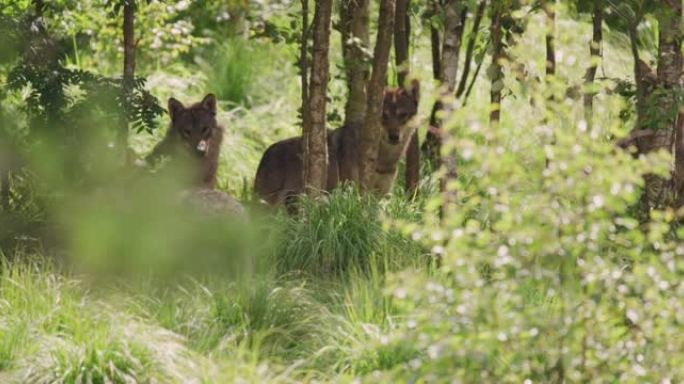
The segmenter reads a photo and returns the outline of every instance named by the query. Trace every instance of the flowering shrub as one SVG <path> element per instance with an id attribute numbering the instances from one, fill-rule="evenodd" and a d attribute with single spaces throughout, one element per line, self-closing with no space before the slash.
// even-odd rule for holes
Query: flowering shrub
<path id="1" fill-rule="evenodd" d="M 462 177 L 452 184 L 458 199 L 442 222 L 434 218 L 425 228 L 411 227 L 415 238 L 423 239 L 443 261 L 443 268 L 430 278 L 407 272 L 396 275 L 387 292 L 414 314 L 397 337 L 419 346 L 422 354 L 394 371 L 403 378 L 409 371 L 431 383 L 454 377 L 468 382 L 531 382 L 566 381 L 675 382 L 684 378 L 683 339 L 678 335 L 684 316 L 684 287 L 681 283 L 684 249 L 671 229 L 676 215 L 671 211 L 652 211 L 648 223 L 639 223 L 635 214 L 645 173 L 668 174 L 669 155 L 660 153 L 638 158 L 615 148 L 611 136 L 623 134 L 625 128 L 607 118 L 599 118 L 592 127 L 578 117 L 582 114 L 569 103 L 541 101 L 533 107 L 498 126 L 489 126 L 474 115 L 457 112 L 451 119 Z M 603 96 L 596 116 L 610 116 L 621 107 L 618 100 Z M 519 131 L 533 126 L 532 140 Z M 544 144 L 535 139 L 541 135 L 555 139 Z"/>

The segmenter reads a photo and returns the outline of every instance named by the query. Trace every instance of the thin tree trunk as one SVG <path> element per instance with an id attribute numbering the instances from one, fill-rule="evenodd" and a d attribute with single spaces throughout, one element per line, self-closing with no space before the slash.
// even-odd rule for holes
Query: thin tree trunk
<path id="1" fill-rule="evenodd" d="M 439 168 L 439 144 L 440 140 L 438 136 L 439 134 L 436 127 L 438 124 L 437 117 L 439 99 L 433 106 L 430 117 L 428 130 L 426 134 L 425 140 L 421 148 L 424 156 L 428 159 L 428 162 L 433 170 Z M 431 53 L 432 61 L 433 79 L 439 80 L 441 69 L 441 43 L 439 31 L 435 26 L 431 25 L 430 29 L 431 33 Z M 438 5 L 433 0 L 434 12 L 437 13 Z"/>
<path id="2" fill-rule="evenodd" d="M 406 180 L 405 190 L 410 196 L 414 196 L 416 194 L 420 180 L 420 158 L 419 137 L 418 132 L 416 129 L 412 135 L 407 147 L 406 158 L 405 180 Z"/>
<path id="3" fill-rule="evenodd" d="M 361 136 L 360 157 L 360 177 L 362 189 L 369 191 L 372 187 L 380 135 L 382 131 L 382 122 L 381 118 L 388 63 L 392 42 L 392 37 L 394 25 L 395 0 L 381 0 L 379 16 L 378 31 L 374 53 L 372 74 L 368 86 L 367 105 L 364 131 Z"/>
<path id="4" fill-rule="evenodd" d="M 369 75 L 369 64 L 365 52 L 370 43 L 369 32 L 369 0 L 342 0 L 342 9 L 343 52 L 348 88 L 348 96 L 345 108 L 345 125 L 352 125 L 359 127 L 365 119 L 367 103 L 367 86 Z"/>
<path id="5" fill-rule="evenodd" d="M 328 161 L 326 120 L 326 100 L 329 66 L 328 56 L 332 7 L 332 0 L 317 0 L 313 25 L 313 49 L 308 114 L 304 120 L 303 132 L 304 158 L 304 179 L 307 192 L 310 196 L 316 196 L 326 188 Z"/>
<path id="6" fill-rule="evenodd" d="M 406 76 L 410 73 L 409 58 L 410 18 L 408 12 L 408 8 L 410 4 L 410 0 L 397 0 L 396 3 L 394 41 L 396 65 L 399 69 L 397 75 L 397 82 L 400 87 L 405 86 Z M 420 175 L 420 161 L 419 140 L 417 131 L 414 131 L 408 145 L 406 153 L 405 182 L 405 190 L 410 195 L 415 194 L 419 183 Z"/>
<path id="7" fill-rule="evenodd" d="M 590 47 L 590 64 L 585 77 L 586 87 L 591 88 L 595 80 L 598 64 L 602 57 L 601 47 L 603 38 L 603 31 L 602 27 L 603 19 L 603 0 L 594 0 L 594 6 L 592 20 L 593 28 L 592 39 Z M 593 116 L 593 102 L 595 91 L 588 89 L 584 96 L 584 105 L 585 119 L 589 126 L 592 126 Z"/>
<path id="8" fill-rule="evenodd" d="M 546 50 L 546 67 L 547 83 L 550 76 L 555 76 L 556 72 L 555 36 L 555 22 L 556 18 L 555 7 L 555 0 L 546 0 L 544 6 L 544 10 L 546 15 L 547 29 L 545 38 Z"/>
<path id="9" fill-rule="evenodd" d="M 134 84 L 136 60 L 135 22 L 136 0 L 124 0 L 123 13 L 123 47 L 124 51 L 123 70 L 123 81 L 124 95 L 127 99 L 131 95 Z M 122 116 L 121 129 L 119 133 L 119 143 L 121 152 L 126 154 L 128 146 L 128 120 L 126 116 Z"/>
<path id="10" fill-rule="evenodd" d="M 555 41 L 555 21 L 556 17 L 555 10 L 556 5 L 555 0 L 544 0 L 543 5 L 543 9 L 546 16 L 546 25 L 545 44 L 546 50 L 545 77 L 545 81 L 548 94 L 548 100 L 552 102 L 555 100 L 552 81 L 556 75 L 556 64 Z M 556 141 L 555 133 L 552 133 L 550 141 L 551 145 L 555 145 Z M 551 160 L 545 156 L 546 167 L 548 168 Z M 553 104 L 548 102 L 547 107 L 553 108 Z"/>
<path id="11" fill-rule="evenodd" d="M 675 128 L 675 141 L 674 145 L 675 155 L 675 167 L 673 184 L 675 196 L 675 209 L 678 209 L 684 206 L 684 110 L 680 110 Z"/>
<path id="12" fill-rule="evenodd" d="M 408 8 L 410 4 L 410 0 L 396 0 L 395 22 L 394 35 L 395 61 L 398 70 L 397 75 L 397 79 L 399 87 L 403 87 L 407 75 L 410 71 L 409 62 L 409 34 L 410 22 L 408 12 Z"/>
<path id="13" fill-rule="evenodd" d="M 500 120 L 500 111 L 502 98 L 503 80 L 503 73 L 501 61 L 504 57 L 502 20 L 503 5 L 497 0 L 493 0 L 492 5 L 491 38 L 493 46 L 492 61 L 492 72 L 490 98 L 491 107 L 490 118 L 490 123 L 494 123 L 498 124 Z"/>
<path id="14" fill-rule="evenodd" d="M 301 95 L 302 103 L 301 107 L 302 125 L 304 127 L 304 121 L 309 114 L 308 110 L 309 102 L 309 98 L 308 94 L 309 90 L 309 79 L 308 56 L 309 28 L 309 23 L 308 19 L 309 15 L 308 0 L 301 0 L 302 12 L 302 33 L 300 42 L 299 65 L 301 88 Z"/>
<path id="15" fill-rule="evenodd" d="M 432 59 L 433 79 L 439 79 L 439 75 L 441 70 L 441 64 L 440 62 L 441 58 L 440 47 L 441 43 L 439 34 L 439 30 L 432 25 L 430 29 L 431 33 L 431 49 Z"/>
<path id="16" fill-rule="evenodd" d="M 630 42 L 630 47 L 633 58 L 634 66 L 633 68 L 634 72 L 634 79 L 636 90 L 636 98 L 637 120 L 635 129 L 638 130 L 643 128 L 643 122 L 645 115 L 644 107 L 645 101 L 645 80 L 644 76 L 650 75 L 647 72 L 648 66 L 640 58 L 638 47 L 638 32 L 637 28 L 640 21 L 635 21 L 633 25 L 630 25 L 628 33 Z"/>
<path id="17" fill-rule="evenodd" d="M 461 97 L 466 89 L 467 82 L 470 72 L 475 45 L 477 40 L 482 19 L 486 8 L 487 0 L 481 0 L 478 5 L 474 18 L 472 30 L 468 40 L 468 44 L 466 50 L 463 72 L 462 71 L 461 79 L 457 88 L 456 95 L 457 99 Z"/>
<path id="18" fill-rule="evenodd" d="M 484 62 L 485 56 L 484 58 L 484 54 L 479 61 L 475 71 L 473 75 L 463 98 L 463 106 L 467 105 L 468 100 L 471 93 L 474 87 L 474 85 L 478 77 Z M 485 44 L 485 52 L 491 43 L 491 39 L 488 39 Z"/>

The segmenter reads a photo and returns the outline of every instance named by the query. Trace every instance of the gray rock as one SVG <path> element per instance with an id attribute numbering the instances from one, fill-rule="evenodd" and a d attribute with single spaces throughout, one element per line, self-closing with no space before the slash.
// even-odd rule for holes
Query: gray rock
<path id="1" fill-rule="evenodd" d="M 247 213 L 243 206 L 235 199 L 226 193 L 215 189 L 199 188 L 195 188 L 181 192 L 181 201 L 195 207 L 202 211 L 211 214 L 227 215 L 234 217 L 247 218 Z"/>

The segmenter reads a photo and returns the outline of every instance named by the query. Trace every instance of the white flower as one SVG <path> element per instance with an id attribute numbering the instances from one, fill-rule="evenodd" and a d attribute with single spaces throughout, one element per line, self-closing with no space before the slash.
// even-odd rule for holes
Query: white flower
<path id="1" fill-rule="evenodd" d="M 406 289 L 402 288 L 396 288 L 393 293 L 396 298 L 400 299 L 404 299 L 407 297 L 407 293 Z"/>
<path id="2" fill-rule="evenodd" d="M 462 152 L 462 157 L 466 160 L 470 160 L 473 156 L 474 154 L 472 149 L 470 148 L 464 148 Z"/>
<path id="3" fill-rule="evenodd" d="M 637 364 L 633 366 L 633 370 L 636 375 L 639 376 L 645 376 L 647 373 L 646 369 L 642 366 L 638 364 Z"/>
<path id="4" fill-rule="evenodd" d="M 586 121 L 584 120 L 580 120 L 577 125 L 577 129 L 578 131 L 583 133 L 587 131 L 588 127 L 588 125 Z"/>
<path id="5" fill-rule="evenodd" d="M 596 208 L 600 208 L 604 206 L 604 198 L 600 195 L 594 195 L 592 198 L 592 202 L 594 207 Z"/>
<path id="6" fill-rule="evenodd" d="M 631 321 L 636 324 L 639 320 L 639 316 L 637 312 L 631 309 L 629 310 L 627 310 L 626 315 L 627 318 Z"/>

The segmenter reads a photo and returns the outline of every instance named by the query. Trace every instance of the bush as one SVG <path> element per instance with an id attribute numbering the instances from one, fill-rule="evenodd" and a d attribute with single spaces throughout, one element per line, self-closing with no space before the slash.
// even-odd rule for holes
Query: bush
<path id="1" fill-rule="evenodd" d="M 573 104 L 546 102 L 541 93 L 536 100 L 539 110 L 492 126 L 466 111 L 456 112 L 450 121 L 454 129 L 460 122 L 454 144 L 459 150 L 462 176 L 454 186 L 459 199 L 443 221 L 427 219 L 428 225 L 412 229 L 416 238 L 420 238 L 445 260 L 443 269 L 430 278 L 407 271 L 394 276 L 389 290 L 397 305 L 412 313 L 402 324 L 399 341 L 422 350 L 421 356 L 388 372 L 396 380 L 412 375 L 437 383 L 446 378 L 472 382 L 608 381 L 635 382 L 678 380 L 684 374 L 678 332 L 684 302 L 682 246 L 670 228 L 676 215 L 671 211 L 652 211 L 649 222 L 641 224 L 634 215 L 645 173 L 668 175 L 669 154 L 655 153 L 636 159 L 626 151 L 616 150 L 610 136 L 625 134 L 619 121 L 609 119 L 622 107 L 616 97 L 601 98 L 597 105 L 595 125 L 589 127 Z M 518 135 L 521 126 L 531 127 L 555 141 L 545 145 Z"/>

